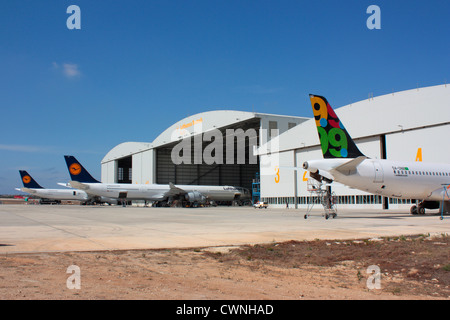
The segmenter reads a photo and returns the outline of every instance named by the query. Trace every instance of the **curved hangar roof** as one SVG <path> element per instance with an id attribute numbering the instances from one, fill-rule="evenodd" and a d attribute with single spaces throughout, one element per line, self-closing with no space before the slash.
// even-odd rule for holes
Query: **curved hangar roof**
<path id="1" fill-rule="evenodd" d="M 175 142 L 187 136 L 215 129 L 224 128 L 252 120 L 261 119 L 279 120 L 282 119 L 298 124 L 309 119 L 309 118 L 250 112 L 229 110 L 215 110 L 200 113 L 187 117 L 175 123 L 160 134 L 152 143 L 138 142 L 127 142 L 119 144 L 107 153 L 101 162 L 104 163 L 147 150 L 157 148 L 161 146 Z"/>

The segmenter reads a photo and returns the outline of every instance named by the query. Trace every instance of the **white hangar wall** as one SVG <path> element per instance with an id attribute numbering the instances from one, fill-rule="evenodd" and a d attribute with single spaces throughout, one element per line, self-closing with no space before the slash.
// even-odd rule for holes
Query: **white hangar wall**
<path id="1" fill-rule="evenodd" d="M 136 172 L 133 175 L 133 183 L 142 184 L 148 184 L 152 183 L 155 179 L 154 154 L 154 149 L 148 150 L 133 154 L 132 158 L 133 168 L 133 172 Z"/>
<path id="2" fill-rule="evenodd" d="M 387 154 L 390 159 L 415 161 L 417 156 L 418 150 L 420 147 L 422 154 L 422 161 L 427 162 L 442 162 L 446 163 L 450 162 L 450 145 L 449 141 L 450 129 L 449 124 L 439 126 L 420 129 L 409 131 L 399 132 L 387 135 L 386 136 Z M 450 102 L 448 107 L 450 108 Z"/>
<path id="3" fill-rule="evenodd" d="M 101 169 L 101 181 L 105 183 L 116 183 L 118 180 L 118 160 L 128 157 L 131 157 L 131 161 L 136 168 L 140 175 L 136 175 L 137 179 L 132 183 L 147 183 L 144 181 L 150 181 L 153 176 L 153 152 L 152 145 L 148 143 L 134 142 L 126 142 L 118 145 L 108 152 L 102 160 Z M 148 162 L 149 166 L 143 164 Z"/>
<path id="4" fill-rule="evenodd" d="M 421 160 L 428 162 L 450 162 L 450 149 L 447 143 L 450 131 L 450 86 L 443 85 L 423 88 L 395 93 L 362 101 L 338 108 L 329 101 L 332 106 L 361 151 L 367 156 L 373 158 L 383 158 L 382 142 L 384 138 L 386 158 L 393 160 L 415 161 L 421 151 Z M 310 193 L 307 189 L 307 181 L 308 173 L 301 168 L 304 161 L 314 159 L 321 159 L 322 155 L 314 119 L 310 119 L 289 131 L 279 135 L 279 153 L 265 154 L 263 147 L 260 155 L 261 163 L 279 155 L 279 169 L 273 168 L 272 172 L 261 176 L 261 198 L 274 207 L 286 207 L 286 202 L 291 207 L 307 207 L 306 201 Z M 368 207 L 381 208 L 383 199 L 379 197 L 335 183 L 332 183 L 332 189 L 338 197 L 340 207 Z M 403 205 L 409 207 L 411 201 L 399 201 L 395 199 L 388 199 L 389 208 L 397 208 Z M 300 167 L 295 171 L 292 167 Z"/>

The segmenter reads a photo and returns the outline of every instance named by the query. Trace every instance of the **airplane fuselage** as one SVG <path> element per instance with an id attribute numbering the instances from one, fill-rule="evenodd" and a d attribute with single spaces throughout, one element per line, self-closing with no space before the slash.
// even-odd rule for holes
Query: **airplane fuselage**
<path id="1" fill-rule="evenodd" d="M 78 183 L 72 180 L 71 184 L 76 187 L 85 190 L 88 194 L 112 198 L 125 198 L 128 200 L 139 200 L 160 201 L 168 198 L 167 193 L 170 192 L 170 185 L 144 184 L 121 184 L 99 183 Z M 194 198 L 201 195 L 210 200 L 221 201 L 229 201 L 237 199 L 248 199 L 250 196 L 248 190 L 231 186 L 215 186 L 193 185 L 178 185 L 175 187 L 185 190 L 187 195 L 189 195 Z"/>
<path id="2" fill-rule="evenodd" d="M 445 189 L 446 185 L 450 184 L 450 164 L 438 164 L 418 162 L 411 162 L 371 159 L 366 159 L 357 166 L 354 172 L 340 172 L 335 169 L 353 159 L 324 159 L 322 160 L 313 160 L 305 162 L 308 171 L 318 173 L 323 176 L 332 180 L 363 191 L 388 197 L 407 199 L 416 199 L 430 201 L 442 201 L 446 196 Z M 450 194 L 450 190 L 446 191 Z"/>
<path id="3" fill-rule="evenodd" d="M 37 196 L 41 198 L 59 200 L 72 200 L 87 201 L 90 197 L 85 191 L 81 190 L 75 190 L 53 189 L 44 189 L 46 188 L 38 189 L 33 189 L 23 187 L 25 188 L 21 188 L 21 191 Z"/>

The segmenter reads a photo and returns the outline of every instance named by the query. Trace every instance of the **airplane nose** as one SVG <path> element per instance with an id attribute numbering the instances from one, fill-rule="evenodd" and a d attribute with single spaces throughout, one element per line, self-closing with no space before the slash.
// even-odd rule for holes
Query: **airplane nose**
<path id="1" fill-rule="evenodd" d="M 304 162 L 303 165 L 303 169 L 307 170 L 309 166 L 308 163 L 309 162 Z"/>

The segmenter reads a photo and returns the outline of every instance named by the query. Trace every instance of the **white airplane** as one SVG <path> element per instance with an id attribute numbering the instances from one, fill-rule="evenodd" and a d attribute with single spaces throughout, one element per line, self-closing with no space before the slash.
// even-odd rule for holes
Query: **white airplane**
<path id="1" fill-rule="evenodd" d="M 108 197 L 119 199 L 134 200 L 165 201 L 170 201 L 176 199 L 180 199 L 185 200 L 194 205 L 204 203 L 208 200 L 221 201 L 244 200 L 250 199 L 250 194 L 248 189 L 231 186 L 178 185 L 176 186 L 170 182 L 168 185 L 156 184 L 136 184 L 102 183 L 91 176 L 89 172 L 83 167 L 75 157 L 66 155 L 65 158 L 72 181 L 69 183 L 72 187 L 83 190 L 92 195 Z"/>
<path id="2" fill-rule="evenodd" d="M 16 188 L 16 190 L 28 193 L 39 197 L 42 199 L 46 199 L 59 201 L 64 200 L 76 200 L 80 201 L 84 204 L 99 203 L 103 203 L 116 204 L 119 202 L 115 199 L 108 198 L 102 197 L 98 197 L 87 194 L 85 191 L 77 189 L 52 189 L 44 188 L 35 181 L 27 171 L 23 170 L 19 170 L 24 187 L 22 188 Z M 66 187 L 70 187 L 66 185 L 60 184 Z"/>
<path id="3" fill-rule="evenodd" d="M 317 180 L 329 182 L 335 181 L 357 189 L 382 196 L 406 199 L 414 199 L 421 200 L 418 204 L 411 207 L 411 214 L 424 214 L 426 209 L 437 209 L 441 204 L 446 212 L 450 212 L 450 164 L 438 164 L 418 162 L 395 161 L 380 159 L 371 159 L 362 154 L 325 98 L 320 96 L 310 95 L 311 101 L 324 159 L 318 160 L 310 160 L 303 163 L 303 168 L 310 172 L 310 176 Z"/>
<path id="4" fill-rule="evenodd" d="M 39 197 L 43 199 L 58 200 L 56 201 L 67 200 L 76 200 L 81 201 L 84 203 L 89 201 L 91 197 L 84 191 L 80 190 L 70 189 L 72 190 L 60 189 L 50 189 L 44 188 L 35 181 L 27 171 L 23 170 L 19 170 L 24 187 L 22 188 L 16 188 L 16 190 L 28 193 Z"/>

